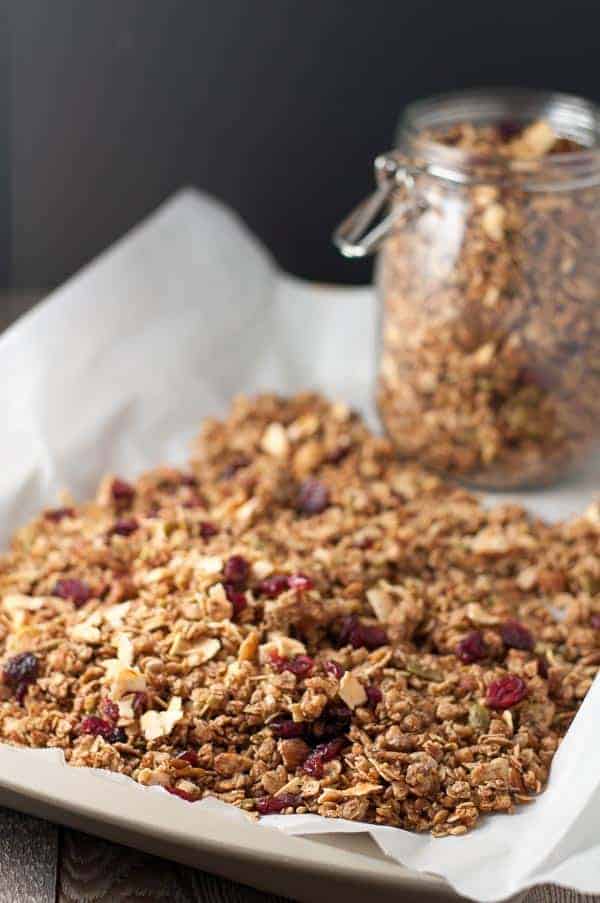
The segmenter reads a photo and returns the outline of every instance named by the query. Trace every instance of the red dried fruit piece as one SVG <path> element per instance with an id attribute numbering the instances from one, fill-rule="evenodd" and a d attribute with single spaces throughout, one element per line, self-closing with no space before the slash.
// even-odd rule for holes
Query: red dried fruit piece
<path id="1" fill-rule="evenodd" d="M 137 691 L 134 695 L 132 706 L 135 715 L 139 717 L 147 708 L 147 694 L 143 691 Z"/>
<path id="2" fill-rule="evenodd" d="M 25 651 L 8 659 L 3 668 L 3 682 L 14 688 L 31 683 L 36 680 L 39 672 L 39 662 L 36 656 L 31 652 Z"/>
<path id="3" fill-rule="evenodd" d="M 289 588 L 289 579 L 287 575 L 273 575 L 262 580 L 259 585 L 259 591 L 268 598 L 273 599 L 278 597 L 278 596 Z"/>
<path id="4" fill-rule="evenodd" d="M 345 738 L 336 738 L 326 743 L 318 745 L 306 759 L 303 764 L 302 768 L 305 772 L 318 779 L 323 777 L 325 763 L 339 757 L 341 752 L 348 742 Z"/>
<path id="5" fill-rule="evenodd" d="M 233 555 L 226 561 L 223 572 L 225 580 L 233 584 L 239 588 L 245 586 L 249 573 L 249 565 L 245 558 L 239 555 Z"/>
<path id="6" fill-rule="evenodd" d="M 206 508 L 206 501 L 199 493 L 195 492 L 189 495 L 188 498 L 182 501 L 182 507 L 187 509 L 202 508 Z"/>
<path id="7" fill-rule="evenodd" d="M 329 454 L 327 458 L 328 463 L 335 464 L 341 463 L 351 450 L 352 446 L 350 445 L 340 445 Z"/>
<path id="8" fill-rule="evenodd" d="M 334 661 L 329 660 L 324 663 L 324 670 L 329 674 L 339 680 L 344 675 L 345 669 L 338 663 Z"/>
<path id="9" fill-rule="evenodd" d="M 468 664 L 484 659 L 487 654 L 487 649 L 481 631 L 472 631 L 459 642 L 456 647 L 456 655 L 464 662 Z"/>
<path id="10" fill-rule="evenodd" d="M 533 650 L 535 643 L 533 636 L 526 626 L 515 620 L 509 620 L 501 626 L 501 637 L 506 647 L 529 651 Z"/>
<path id="11" fill-rule="evenodd" d="M 235 584 L 229 583 L 225 583 L 223 584 L 228 601 L 232 604 L 234 611 L 233 610 L 234 617 L 242 612 L 247 606 L 247 600 L 244 592 L 236 588 Z"/>
<path id="12" fill-rule="evenodd" d="M 92 597 L 92 592 L 88 584 L 84 581 L 68 578 L 64 579 L 60 579 L 56 582 L 52 593 L 53 595 L 73 602 L 76 607 L 79 607 L 87 602 Z"/>
<path id="13" fill-rule="evenodd" d="M 97 716 L 89 716 L 83 719 L 79 727 L 80 733 L 95 736 L 100 736 L 107 740 L 112 733 L 114 728 L 110 722 Z"/>
<path id="14" fill-rule="evenodd" d="M 307 731 L 307 726 L 306 722 L 294 722 L 293 720 L 282 717 L 279 717 L 268 724 L 274 736 L 279 739 L 290 739 L 303 737 Z"/>
<path id="15" fill-rule="evenodd" d="M 342 619 L 339 634 L 339 641 L 341 645 L 349 644 L 356 648 L 364 647 L 370 650 L 373 650 L 387 644 L 388 640 L 386 632 L 383 628 L 374 625 L 372 626 L 366 625 L 360 622 L 356 616 L 349 616 Z"/>
<path id="16" fill-rule="evenodd" d="M 600 613 L 595 613 L 591 615 L 590 620 L 590 624 L 592 628 L 596 629 L 600 629 Z"/>
<path id="17" fill-rule="evenodd" d="M 310 657 L 306 655 L 299 655 L 292 659 L 287 659 L 276 654 L 272 654 L 270 658 L 272 666 L 280 673 L 284 671 L 288 671 L 301 678 L 308 676 L 311 672 L 314 666 L 314 660 Z"/>
<path id="18" fill-rule="evenodd" d="M 501 120 L 497 125 L 497 131 L 500 141 L 507 143 L 514 139 L 522 130 L 522 126 L 518 121 L 507 119 L 505 120 Z"/>
<path id="19" fill-rule="evenodd" d="M 527 694 L 527 686 L 521 678 L 513 674 L 509 674 L 495 680 L 489 685 L 486 696 L 486 705 L 493 709 L 499 710 L 503 710 L 515 705 L 522 701 Z"/>
<path id="20" fill-rule="evenodd" d="M 49 509 L 44 512 L 44 519 L 54 522 L 59 522 L 65 518 L 70 518 L 75 516 L 75 510 L 70 507 L 62 507 L 64 508 Z"/>
<path id="21" fill-rule="evenodd" d="M 105 739 L 111 744 L 118 743 L 127 743 L 127 736 L 124 728 L 120 727 L 115 727 Z"/>
<path id="22" fill-rule="evenodd" d="M 383 697 L 382 690 L 381 692 L 380 688 L 374 685 L 370 685 L 366 687 L 367 701 L 367 706 L 372 709 L 375 709 L 377 705 L 382 701 Z"/>
<path id="23" fill-rule="evenodd" d="M 182 760 L 192 767 L 198 767 L 198 756 L 195 750 L 190 749 L 177 755 L 176 759 Z"/>
<path id="24" fill-rule="evenodd" d="M 188 792 L 182 789 L 175 787 L 165 787 L 168 793 L 186 801 L 191 803 L 195 802 L 195 797 Z"/>
<path id="25" fill-rule="evenodd" d="M 313 477 L 301 483 L 296 502 L 296 507 L 299 512 L 303 514 L 310 515 L 319 514 L 327 508 L 330 502 L 330 497 L 328 488 L 321 482 Z"/>
<path id="26" fill-rule="evenodd" d="M 270 796 L 261 798 L 256 801 L 256 807 L 258 812 L 262 815 L 277 814 L 281 812 L 286 808 L 295 807 L 300 804 L 301 798 L 296 795 L 288 793 L 284 793 L 277 796 Z"/>
<path id="27" fill-rule="evenodd" d="M 245 456 L 240 454 L 236 456 L 229 462 L 220 475 L 220 479 L 223 480 L 231 479 L 240 469 L 243 469 L 250 465 L 250 460 Z"/>
<path id="28" fill-rule="evenodd" d="M 106 720 L 114 724 L 119 720 L 119 709 L 116 703 L 109 699 L 104 699 L 101 704 L 101 710 L 102 714 Z"/>
<path id="29" fill-rule="evenodd" d="M 218 530 L 216 526 L 210 522 L 205 521 L 200 523 L 199 527 L 200 535 L 203 540 L 207 540 L 218 534 Z"/>
<path id="30" fill-rule="evenodd" d="M 312 579 L 303 573 L 289 575 L 288 582 L 289 588 L 300 592 L 311 590 L 314 585 Z"/>
<path id="31" fill-rule="evenodd" d="M 118 535 L 126 537 L 130 535 L 138 529 L 139 525 L 138 521 L 134 518 L 122 518 L 124 519 L 117 520 L 113 526 L 109 529 L 109 535 Z"/>
<path id="32" fill-rule="evenodd" d="M 125 481 L 119 478 L 115 478 L 112 482 L 111 487 L 111 495 L 113 500 L 117 505 L 124 506 L 130 505 L 134 498 L 136 493 L 134 487 Z"/>
<path id="33" fill-rule="evenodd" d="M 549 674 L 548 667 L 548 662 L 544 655 L 538 657 L 538 673 L 542 678 L 547 679 Z"/>

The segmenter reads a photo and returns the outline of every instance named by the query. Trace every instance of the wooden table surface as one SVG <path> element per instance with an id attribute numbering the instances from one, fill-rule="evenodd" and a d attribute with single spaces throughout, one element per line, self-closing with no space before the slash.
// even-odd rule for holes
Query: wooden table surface
<path id="1" fill-rule="evenodd" d="M 0 903 L 116 903 L 131 903 L 140 899 L 147 903 L 200 903 L 285 903 L 284 899 L 196 870 L 9 810 L 0 808 Z M 532 889 L 520 903 L 600 903 L 600 897 L 582 896 L 567 890 L 549 887 Z M 0 295 L 0 331 L 36 301 L 40 293 Z"/>

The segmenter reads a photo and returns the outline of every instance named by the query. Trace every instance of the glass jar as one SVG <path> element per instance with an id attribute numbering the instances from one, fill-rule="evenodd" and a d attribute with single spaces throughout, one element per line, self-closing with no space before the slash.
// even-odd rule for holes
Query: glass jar
<path id="1" fill-rule="evenodd" d="M 383 308 L 377 398 L 383 424 L 402 455 L 467 482 L 490 489 L 551 484 L 587 453 L 600 429 L 600 115 L 598 107 L 572 96 L 513 90 L 473 92 L 443 96 L 411 105 L 400 123 L 395 150 L 375 159 L 377 190 L 342 223 L 334 239 L 345 256 L 362 256 L 379 248 L 376 281 Z"/>

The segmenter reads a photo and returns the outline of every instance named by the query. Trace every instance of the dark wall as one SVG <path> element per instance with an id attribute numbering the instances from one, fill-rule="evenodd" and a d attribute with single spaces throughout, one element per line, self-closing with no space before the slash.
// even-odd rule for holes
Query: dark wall
<path id="1" fill-rule="evenodd" d="M 11 193 L 0 212 L 0 243 L 4 232 L 5 281 L 22 287 L 57 284 L 180 186 L 190 183 L 205 188 L 237 209 L 289 271 L 320 280 L 358 281 L 368 279 L 369 266 L 340 260 L 330 245 L 330 231 L 349 206 L 370 188 L 372 155 L 389 147 L 398 113 L 407 101 L 433 92 L 477 85 L 516 84 L 563 89 L 599 98 L 597 0 L 470 2 L 442 0 L 110 0 L 9 0 L 10 52 L 10 133 L 9 160 L 0 159 L 0 202 Z"/>

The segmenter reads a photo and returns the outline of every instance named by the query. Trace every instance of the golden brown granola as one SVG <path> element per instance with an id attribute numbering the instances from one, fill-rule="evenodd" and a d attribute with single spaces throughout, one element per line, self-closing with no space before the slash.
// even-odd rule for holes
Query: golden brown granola
<path id="1" fill-rule="evenodd" d="M 398 464 L 391 442 L 371 434 L 348 408 L 305 393 L 286 401 L 273 396 L 236 400 L 227 421 L 205 423 L 189 473 L 163 467 L 143 475 L 133 486 L 108 476 L 91 504 L 46 511 L 18 532 L 0 567 L 0 634 L 4 680 L 0 689 L 0 737 L 9 743 L 62 748 L 68 763 L 115 770 L 146 785 L 159 784 L 190 801 L 212 795 L 252 812 L 311 812 L 445 835 L 466 833 L 484 812 L 505 811 L 531 799 L 546 783 L 552 758 L 597 671 L 600 660 L 600 509 L 596 505 L 574 522 L 548 526 L 514 505 L 485 510 L 472 495 L 416 468 Z"/>
<path id="2" fill-rule="evenodd" d="M 380 255 L 379 275 L 384 305 L 383 342 L 378 401 L 384 424 L 402 453 L 440 471 L 461 476 L 478 485 L 502 487 L 549 483 L 583 456 L 598 433 L 600 418 L 600 308 L 597 297 L 600 280 L 600 185 L 597 171 L 576 182 L 576 162 L 583 149 L 568 139 L 558 137 L 546 122 L 536 122 L 521 130 L 510 123 L 484 127 L 462 122 L 449 130 L 423 133 L 414 152 L 417 160 L 423 146 L 460 154 L 470 180 L 463 184 L 422 171 L 416 178 L 416 191 L 428 206 L 420 215 L 398 220 Z M 459 163 L 443 158 L 446 171 Z"/>

